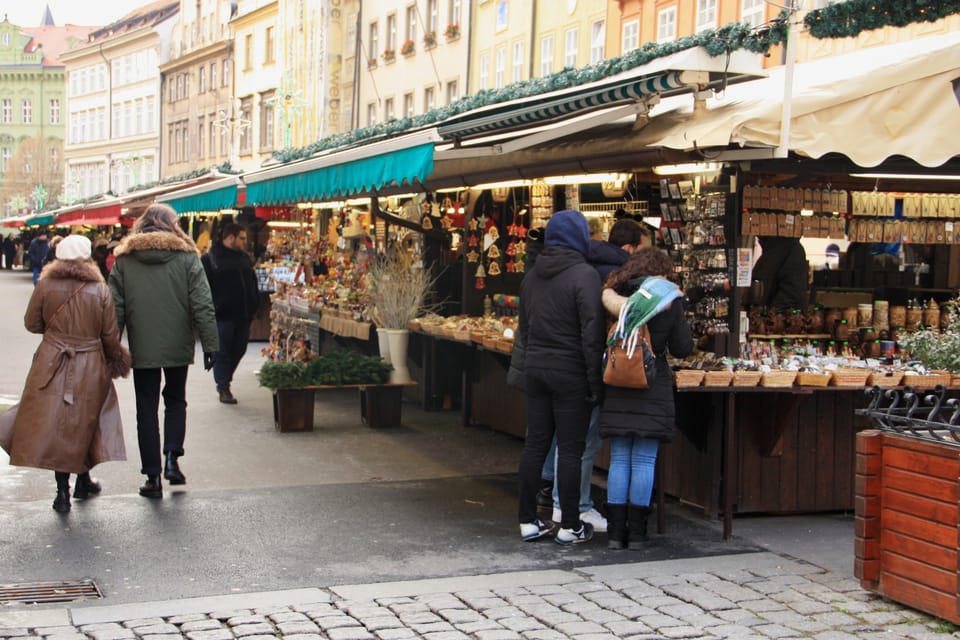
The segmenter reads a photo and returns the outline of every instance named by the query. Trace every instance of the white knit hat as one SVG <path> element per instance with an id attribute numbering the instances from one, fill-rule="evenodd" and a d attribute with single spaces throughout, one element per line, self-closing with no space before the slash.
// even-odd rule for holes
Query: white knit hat
<path id="1" fill-rule="evenodd" d="M 81 235 L 69 235 L 59 242 L 56 247 L 56 258 L 62 260 L 88 260 L 91 256 L 91 243 L 89 239 Z"/>

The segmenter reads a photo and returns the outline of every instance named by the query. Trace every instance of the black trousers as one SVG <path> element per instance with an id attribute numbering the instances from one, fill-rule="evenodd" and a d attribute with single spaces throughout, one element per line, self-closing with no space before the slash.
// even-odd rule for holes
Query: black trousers
<path id="1" fill-rule="evenodd" d="M 579 521 L 581 459 L 584 450 L 591 409 L 587 401 L 589 390 L 585 375 L 579 376 L 569 372 L 527 368 L 525 380 L 527 399 L 527 430 L 518 473 L 519 520 L 520 524 L 532 522 L 537 518 L 536 494 L 540 486 L 542 469 L 555 433 L 557 438 L 557 470 L 556 479 L 562 516 L 562 528 L 578 529 Z"/>
<path id="2" fill-rule="evenodd" d="M 150 369 L 133 369 L 133 377 L 136 400 L 137 434 L 141 460 L 141 472 L 146 475 L 159 476 L 162 470 L 161 449 L 158 414 L 161 391 L 161 373 L 164 381 L 162 392 L 164 404 L 164 429 L 162 453 L 173 453 L 179 456 L 184 454 L 186 408 L 185 391 L 188 365 L 177 367 L 169 367 Z"/>
<path id="3" fill-rule="evenodd" d="M 217 319 L 219 343 L 219 349 L 213 368 L 213 376 L 218 390 L 229 389 L 231 384 L 234 373 L 240 361 L 244 357 L 249 340 L 250 322 L 244 318 L 236 319 Z"/>

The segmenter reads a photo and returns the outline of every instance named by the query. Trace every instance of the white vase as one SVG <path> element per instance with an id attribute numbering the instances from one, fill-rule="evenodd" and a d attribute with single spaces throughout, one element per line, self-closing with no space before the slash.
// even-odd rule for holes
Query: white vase
<path id="1" fill-rule="evenodd" d="M 391 358 L 389 346 L 388 329 L 382 328 L 377 328 L 377 334 L 379 353 L 382 360 L 387 363 L 391 363 Z"/>
<path id="2" fill-rule="evenodd" d="M 389 349 L 393 370 L 390 375 L 389 382 L 393 384 L 407 383 L 411 381 L 411 377 L 407 364 L 407 357 L 409 333 L 408 329 L 385 329 L 388 335 Z"/>

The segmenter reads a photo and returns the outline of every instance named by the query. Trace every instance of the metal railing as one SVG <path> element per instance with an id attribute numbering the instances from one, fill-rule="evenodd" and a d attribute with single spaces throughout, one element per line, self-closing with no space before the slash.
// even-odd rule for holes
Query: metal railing
<path id="1" fill-rule="evenodd" d="M 910 386 L 894 389 L 885 389 L 874 387 L 865 391 L 871 398 L 868 407 L 854 411 L 856 414 L 870 418 L 877 428 L 915 437 L 924 440 L 960 446 L 960 398 L 947 396 L 947 388 L 938 384 L 932 393 L 922 394 L 918 393 Z"/>

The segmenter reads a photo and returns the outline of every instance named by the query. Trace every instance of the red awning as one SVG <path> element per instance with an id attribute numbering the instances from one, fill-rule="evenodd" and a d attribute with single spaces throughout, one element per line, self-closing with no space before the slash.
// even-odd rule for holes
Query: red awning
<path id="1" fill-rule="evenodd" d="M 84 210 L 83 209 L 81 219 L 76 223 L 91 226 L 111 226 L 120 222 L 120 217 L 122 212 L 120 204 L 113 204 Z"/>

